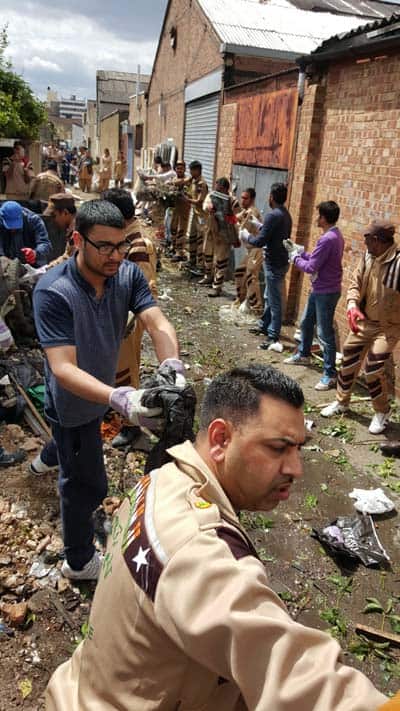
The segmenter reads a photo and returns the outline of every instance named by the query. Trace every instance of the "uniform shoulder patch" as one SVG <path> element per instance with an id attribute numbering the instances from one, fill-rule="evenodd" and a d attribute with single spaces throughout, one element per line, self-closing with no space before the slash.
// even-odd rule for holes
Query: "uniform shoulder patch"
<path id="1" fill-rule="evenodd" d="M 225 542 L 229 548 L 233 556 L 238 560 L 244 557 L 251 556 L 255 557 L 259 560 L 259 557 L 253 545 L 248 541 L 237 531 L 235 529 L 228 526 L 220 526 L 216 528 L 216 532 L 219 538 Z"/>
<path id="2" fill-rule="evenodd" d="M 123 557 L 132 577 L 136 583 L 150 598 L 154 603 L 158 581 L 163 570 L 163 566 L 152 547 L 146 528 L 145 518 L 148 492 L 151 484 L 151 476 L 145 476 L 137 484 L 131 495 L 131 506 L 127 525 L 124 534 L 122 546 Z"/>

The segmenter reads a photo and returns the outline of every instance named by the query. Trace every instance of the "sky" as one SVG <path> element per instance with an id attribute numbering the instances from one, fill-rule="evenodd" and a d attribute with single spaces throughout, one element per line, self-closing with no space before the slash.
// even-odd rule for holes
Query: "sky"
<path id="1" fill-rule="evenodd" d="M 73 94 L 80 98 L 95 99 L 95 77 L 97 69 L 135 72 L 139 63 L 142 73 L 150 73 L 156 49 L 167 0 L 72 0 L 55 2 L 48 0 L 1 0 L 1 11 L 0 26 L 7 24 L 9 44 L 7 55 L 12 61 L 14 71 L 22 75 L 37 96 L 45 100 L 48 85 L 61 96 L 68 97 Z"/>

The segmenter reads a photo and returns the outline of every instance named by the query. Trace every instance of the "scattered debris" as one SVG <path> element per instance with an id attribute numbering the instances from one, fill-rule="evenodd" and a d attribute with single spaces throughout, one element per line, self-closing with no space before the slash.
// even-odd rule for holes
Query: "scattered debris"
<path id="1" fill-rule="evenodd" d="M 311 535 L 315 537 L 327 548 L 329 552 L 335 555 L 344 555 L 350 558 L 360 560 L 366 567 L 389 563 L 389 557 L 379 541 L 372 518 L 368 515 L 356 515 L 354 516 L 343 516 L 336 519 L 329 525 L 321 529 L 313 529 Z"/>
<path id="2" fill-rule="evenodd" d="M 389 642 L 389 643 L 400 647 L 400 635 L 377 629 L 363 624 L 357 623 L 355 626 L 356 633 L 373 637 L 382 640 Z"/>
<path id="3" fill-rule="evenodd" d="M 393 510 L 395 507 L 394 503 L 387 497 L 381 488 L 371 490 L 361 489 L 355 489 L 347 495 L 354 500 L 355 498 L 354 505 L 357 511 L 364 514 L 366 513 L 371 514 L 382 514 Z"/>

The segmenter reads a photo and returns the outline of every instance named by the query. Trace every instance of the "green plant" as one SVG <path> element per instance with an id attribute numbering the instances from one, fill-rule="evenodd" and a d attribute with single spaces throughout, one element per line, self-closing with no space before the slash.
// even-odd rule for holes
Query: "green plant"
<path id="1" fill-rule="evenodd" d="M 367 597 L 366 600 L 367 603 L 363 610 L 364 615 L 374 613 L 381 615 L 381 630 L 383 630 L 385 625 L 386 620 L 388 620 L 392 630 L 395 634 L 400 632 L 400 616 L 395 613 L 395 600 L 391 596 L 383 605 L 376 597 Z"/>
<path id="2" fill-rule="evenodd" d="M 320 618 L 328 623 L 330 626 L 329 630 L 330 634 L 336 638 L 338 638 L 346 635 L 347 627 L 347 623 L 340 611 L 337 607 L 329 607 L 319 613 Z"/>
<path id="3" fill-rule="evenodd" d="M 339 574 L 333 574 L 326 579 L 330 582 L 336 587 L 337 591 L 337 597 L 335 607 L 339 606 L 340 601 L 345 594 L 352 594 L 353 577 L 346 577 Z"/>
<path id="4" fill-rule="evenodd" d="M 304 506 L 308 509 L 312 510 L 316 508 L 318 504 L 318 500 L 317 496 L 311 493 L 307 493 L 304 498 Z"/>
<path id="5" fill-rule="evenodd" d="M 270 529 L 276 524 L 273 520 L 267 517 L 262 514 L 258 514 L 247 512 L 240 512 L 240 520 L 242 524 L 245 528 L 252 529 L 257 529 L 259 528 L 265 531 Z"/>
<path id="6" fill-rule="evenodd" d="M 354 432 L 344 421 L 340 421 L 335 424 L 324 428 L 320 430 L 321 434 L 327 435 L 332 437 L 339 438 L 342 442 L 347 443 L 351 442 L 354 438 Z"/>
<path id="7" fill-rule="evenodd" d="M 273 555 L 269 554 L 265 548 L 257 548 L 257 552 L 260 559 L 264 562 L 275 562 L 276 558 Z"/>

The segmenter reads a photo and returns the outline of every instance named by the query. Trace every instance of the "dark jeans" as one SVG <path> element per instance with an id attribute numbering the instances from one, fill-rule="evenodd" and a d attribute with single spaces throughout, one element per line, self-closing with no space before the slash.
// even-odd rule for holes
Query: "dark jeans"
<path id="1" fill-rule="evenodd" d="M 284 280 L 289 267 L 289 264 L 283 267 L 277 268 L 272 267 L 264 262 L 263 266 L 265 279 L 264 304 L 264 310 L 261 318 L 258 324 L 265 334 L 275 341 L 279 340 L 282 323 L 282 300 Z"/>
<path id="2" fill-rule="evenodd" d="M 59 461 L 59 489 L 61 504 L 61 514 L 63 530 L 64 549 L 67 561 L 72 568 L 79 570 L 92 558 L 95 550 L 93 543 L 94 529 L 92 515 L 107 494 L 107 479 L 103 456 L 103 446 L 100 431 L 101 418 L 81 426 L 72 428 L 64 428 L 52 421 L 53 440 L 47 444 L 41 454 L 42 461 L 50 466 Z"/>
<path id="3" fill-rule="evenodd" d="M 300 355 L 305 357 L 310 356 L 315 324 L 317 324 L 317 335 L 323 347 L 324 375 L 331 377 L 336 377 L 336 341 L 334 328 L 333 324 L 335 309 L 340 296 L 340 292 L 319 295 L 311 292 L 303 314 L 300 327 L 302 336 L 299 348 Z"/>

